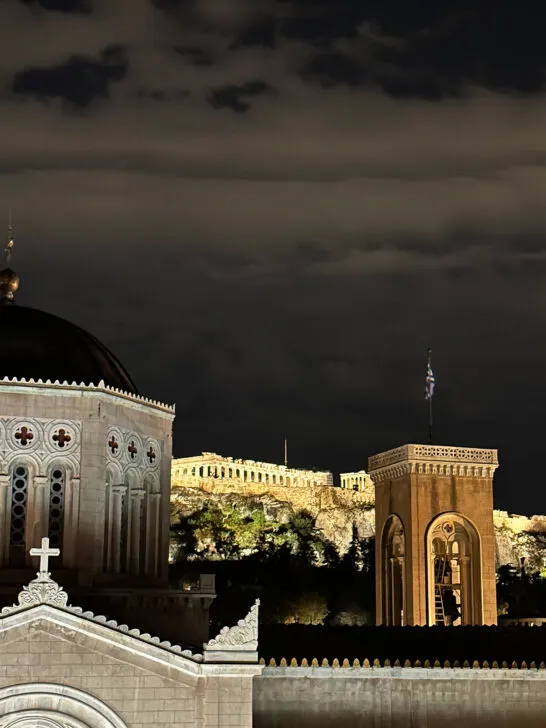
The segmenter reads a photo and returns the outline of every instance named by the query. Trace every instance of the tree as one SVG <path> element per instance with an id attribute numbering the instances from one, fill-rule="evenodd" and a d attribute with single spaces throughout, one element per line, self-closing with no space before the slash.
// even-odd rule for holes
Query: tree
<path id="1" fill-rule="evenodd" d="M 282 622 L 286 624 L 323 625 L 325 620 L 328 615 L 328 606 L 326 597 L 322 594 L 315 592 L 304 592 L 292 599 L 286 606 L 285 614 L 283 615 Z"/>

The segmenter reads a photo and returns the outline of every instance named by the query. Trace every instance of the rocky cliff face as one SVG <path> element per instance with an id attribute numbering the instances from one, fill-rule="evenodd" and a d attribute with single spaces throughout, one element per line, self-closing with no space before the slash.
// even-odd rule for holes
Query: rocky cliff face
<path id="1" fill-rule="evenodd" d="M 267 518 L 278 523 L 287 523 L 293 514 L 304 511 L 310 514 L 315 520 L 316 527 L 320 529 L 326 539 L 334 543 L 340 554 L 344 554 L 350 546 L 355 525 L 359 538 L 373 537 L 375 512 L 368 493 L 357 492 L 328 486 L 290 487 L 254 484 L 230 484 L 222 481 L 204 483 L 200 488 L 173 485 L 171 493 L 171 502 L 175 511 L 183 516 L 188 516 L 210 502 L 226 506 L 234 506 L 244 511 L 250 508 L 260 508 Z"/>
<path id="2" fill-rule="evenodd" d="M 287 523 L 293 514 L 304 511 L 314 517 L 316 526 L 328 540 L 334 544 L 341 555 L 348 551 L 355 526 L 360 539 L 375 536 L 375 515 L 373 499 L 369 492 L 357 492 L 329 486 L 293 487 L 266 485 L 256 483 L 242 484 L 211 480 L 203 483 L 201 487 L 189 487 L 173 484 L 171 498 L 174 510 L 182 516 L 188 516 L 201 509 L 207 503 L 233 506 L 243 511 L 258 508 L 263 511 L 267 519 L 279 523 Z M 546 516 L 525 517 L 496 510 L 494 514 L 497 566 L 506 565 L 519 566 L 523 558 L 528 571 L 546 571 Z"/>
<path id="3" fill-rule="evenodd" d="M 520 566 L 523 561 L 527 570 L 534 572 L 543 572 L 546 568 L 546 516 L 537 515 L 529 517 L 519 515 L 509 514 L 505 511 L 495 510 L 493 514 L 496 538 L 496 552 L 497 566 L 505 565 Z"/>

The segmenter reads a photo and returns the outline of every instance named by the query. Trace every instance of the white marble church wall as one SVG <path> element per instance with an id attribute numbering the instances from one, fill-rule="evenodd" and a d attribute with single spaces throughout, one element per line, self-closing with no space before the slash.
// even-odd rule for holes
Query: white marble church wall
<path id="1" fill-rule="evenodd" d="M 251 728 L 253 678 L 264 669 L 258 664 L 258 600 L 236 625 L 224 627 L 215 637 L 202 645 L 202 652 L 195 652 L 135 628 L 68 604 L 68 594 L 51 576 L 49 558 L 59 558 L 59 549 L 50 547 L 48 538 L 42 538 L 41 548 L 32 549 L 32 556 L 39 557 L 39 573 L 18 593 L 17 602 L 0 608 L 0 728 L 186 728 Z"/>
<path id="2" fill-rule="evenodd" d="M 9 728 L 30 714 L 38 715 L 46 713 L 61 726 L 72 726 L 67 716 L 83 720 L 88 728 L 151 728 L 155 726 L 159 728 L 249 728 L 252 724 L 252 676 L 237 675 L 237 670 L 244 672 L 245 668 L 233 668 L 233 674 L 202 676 L 185 671 L 175 664 L 178 658 L 162 660 L 155 653 L 161 651 L 151 647 L 149 657 L 136 651 L 123 653 L 118 647 L 115 639 L 103 644 L 75 630 L 69 630 L 62 636 L 45 621 L 29 627 L 22 625 L 17 634 L 7 635 L 0 643 L 0 728 Z M 98 705 L 103 722 L 88 722 L 87 714 L 82 712 L 82 704 L 93 699 Z M 43 684 L 57 687 L 50 699 L 42 688 Z M 118 724 L 104 718 L 111 712 L 118 717 Z M 36 721 L 32 726 L 42 725 Z"/>
<path id="3" fill-rule="evenodd" d="M 107 498 L 107 471 L 118 472 L 122 481 L 112 484 L 125 486 L 131 478 L 136 490 L 153 489 L 157 503 L 157 535 L 152 558 L 145 554 L 142 559 L 155 563 L 159 577 L 165 577 L 168 559 L 169 502 L 173 410 L 165 406 L 110 391 L 100 387 L 52 386 L 0 382 L 1 417 L 8 425 L 0 449 L 0 489 L 9 485 L 9 466 L 14 457 L 27 458 L 34 469 L 33 475 L 43 477 L 39 463 L 54 455 L 68 466 L 78 496 L 65 517 L 71 516 L 73 523 L 69 533 L 73 543 L 63 542 L 64 566 L 98 575 L 104 570 L 105 525 Z M 52 427 L 72 433 L 70 442 L 53 453 Z M 27 549 L 37 543 L 46 533 L 48 526 L 44 519 L 38 524 L 36 533 L 26 530 Z M 23 445 L 21 439 L 14 440 L 13 424 L 34 428 L 33 438 Z M 118 447 L 114 454 L 108 444 L 114 434 L 118 438 Z M 0 500 L 0 522 L 6 518 L 6 504 Z M 29 496 L 34 498 L 34 488 L 46 482 L 33 481 Z"/>

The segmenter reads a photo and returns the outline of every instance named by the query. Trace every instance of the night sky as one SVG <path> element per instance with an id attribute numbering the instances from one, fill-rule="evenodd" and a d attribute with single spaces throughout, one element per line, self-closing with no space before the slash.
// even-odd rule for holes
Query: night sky
<path id="1" fill-rule="evenodd" d="M 381 0 L 0 0 L 0 211 L 13 207 L 16 241 L 12 264 L 22 278 L 18 302 L 58 314 L 92 331 L 120 357 L 144 394 L 176 405 L 175 454 L 182 457 L 208 450 L 228 455 L 282 462 L 284 435 L 288 436 L 290 465 L 345 471 L 367 467 L 367 456 L 407 442 L 427 442 L 427 412 L 424 396 L 425 349 L 432 346 L 437 388 L 434 402 L 437 443 L 498 448 L 501 465 L 496 481 L 496 506 L 520 513 L 546 512 L 546 490 L 541 464 L 546 426 L 546 287 L 546 46 L 534 3 L 499 0 L 492 3 Z"/>

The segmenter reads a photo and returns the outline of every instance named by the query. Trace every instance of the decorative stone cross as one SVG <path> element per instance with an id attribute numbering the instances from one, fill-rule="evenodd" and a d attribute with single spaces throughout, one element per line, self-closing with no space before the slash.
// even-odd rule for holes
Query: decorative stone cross
<path id="1" fill-rule="evenodd" d="M 57 443 L 58 447 L 63 448 L 65 444 L 71 441 L 71 437 L 62 427 L 58 432 L 53 435 L 53 441 Z"/>
<path id="2" fill-rule="evenodd" d="M 30 440 L 34 438 L 33 432 L 24 425 L 19 431 L 15 433 L 15 439 L 19 440 L 21 445 L 26 446 Z"/>
<path id="3" fill-rule="evenodd" d="M 131 459 L 135 459 L 135 457 L 138 451 L 134 441 L 131 441 L 130 445 L 128 447 L 128 451 L 130 455 Z"/>
<path id="4" fill-rule="evenodd" d="M 31 556 L 40 556 L 40 566 L 39 570 L 41 574 L 49 573 L 49 566 L 48 562 L 50 556 L 60 556 L 60 549 L 56 548 L 49 548 L 49 538 L 45 537 L 41 541 L 41 548 L 31 548 L 29 552 Z"/>

